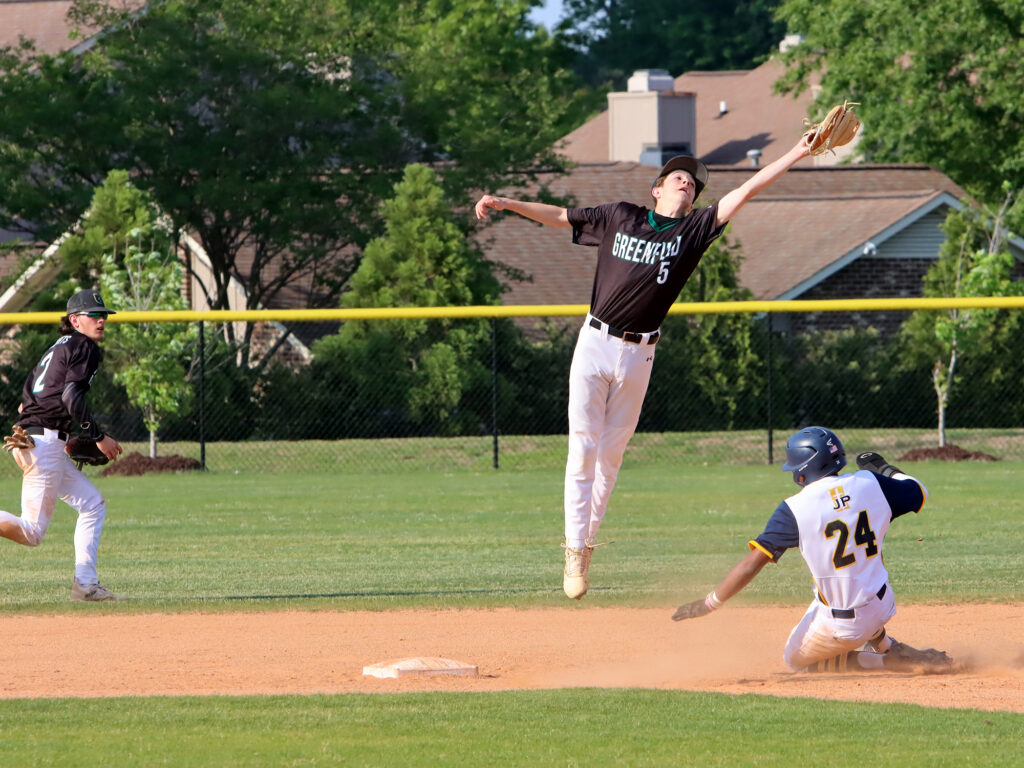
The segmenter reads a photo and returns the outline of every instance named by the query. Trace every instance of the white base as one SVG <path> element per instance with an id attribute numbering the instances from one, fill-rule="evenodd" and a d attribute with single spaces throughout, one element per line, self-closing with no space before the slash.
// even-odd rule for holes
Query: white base
<path id="1" fill-rule="evenodd" d="M 451 659 L 436 657 L 415 657 L 387 662 L 382 662 L 363 667 L 363 674 L 380 678 L 396 678 L 413 675 L 427 676 L 442 675 L 476 676 L 479 667 Z"/>

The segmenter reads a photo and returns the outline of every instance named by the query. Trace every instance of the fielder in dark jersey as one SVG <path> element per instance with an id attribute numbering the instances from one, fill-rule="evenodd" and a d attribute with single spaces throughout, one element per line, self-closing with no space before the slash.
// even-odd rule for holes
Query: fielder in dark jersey
<path id="1" fill-rule="evenodd" d="M 7 439 L 12 455 L 23 471 L 21 517 L 0 510 L 0 536 L 27 546 L 38 546 L 45 536 L 59 498 L 78 512 L 74 541 L 76 564 L 71 599 L 77 601 L 103 601 L 119 599 L 99 583 L 96 568 L 97 552 L 106 511 L 105 500 L 94 485 L 65 454 L 65 443 L 74 424 L 78 424 L 86 435 L 98 440 L 97 446 L 109 459 L 115 460 L 122 450 L 116 439 L 104 433 L 93 417 L 86 401 L 86 395 L 103 356 L 98 344 L 103 337 L 107 315 L 114 313 L 106 307 L 98 291 L 86 290 L 73 295 L 67 305 L 68 314 L 61 320 L 62 335 L 44 355 L 29 376 L 23 389 L 19 423 L 23 443 L 15 447 L 13 439 Z"/>
<path id="2" fill-rule="evenodd" d="M 744 204 L 809 153 L 805 135 L 794 147 L 708 208 L 693 211 L 693 204 L 709 180 L 706 167 L 693 157 L 673 157 L 662 167 L 650 190 L 656 205 L 653 210 L 625 202 L 573 209 L 488 195 L 476 202 L 475 213 L 482 220 L 493 210 L 509 210 L 548 226 L 573 229 L 573 243 L 597 247 L 597 261 L 590 310 L 581 329 L 570 371 L 569 418 L 569 444 L 564 493 L 565 529 L 563 587 L 568 596 L 579 600 L 588 591 L 591 556 L 626 447 L 636 427 L 649 380 L 660 325 L 705 251 Z"/>

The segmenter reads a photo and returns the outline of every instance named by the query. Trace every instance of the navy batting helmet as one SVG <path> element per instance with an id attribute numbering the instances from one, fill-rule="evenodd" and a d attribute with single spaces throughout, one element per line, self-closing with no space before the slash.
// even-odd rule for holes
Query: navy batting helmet
<path id="1" fill-rule="evenodd" d="M 798 485 L 802 486 L 828 476 L 836 474 L 847 465 L 844 447 L 838 437 L 829 429 L 815 426 L 805 428 L 793 434 L 788 440 L 786 446 L 786 462 L 782 467 L 782 471 L 792 471 L 794 480 Z"/>

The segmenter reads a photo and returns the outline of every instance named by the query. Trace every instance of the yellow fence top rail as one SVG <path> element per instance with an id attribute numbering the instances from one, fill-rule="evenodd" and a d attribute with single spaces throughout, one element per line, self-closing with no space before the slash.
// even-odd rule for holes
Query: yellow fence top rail
<path id="1" fill-rule="evenodd" d="M 108 319 L 113 323 L 172 322 L 206 322 L 330 321 L 404 319 L 527 317 L 532 316 L 583 316 L 590 308 L 584 304 L 560 305 L 518 305 L 292 310 L 193 310 L 171 311 L 119 312 Z M 1024 297 L 975 297 L 971 298 L 915 298 L 765 301 L 675 303 L 668 314 L 784 313 L 788 312 L 899 311 L 963 309 L 1024 309 Z M 0 325 L 59 323 L 62 312 L 21 312 L 17 313 L 0 313 Z"/>

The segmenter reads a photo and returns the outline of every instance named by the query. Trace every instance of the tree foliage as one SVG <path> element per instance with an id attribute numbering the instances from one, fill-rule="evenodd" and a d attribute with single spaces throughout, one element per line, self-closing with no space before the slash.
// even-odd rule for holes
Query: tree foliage
<path id="1" fill-rule="evenodd" d="M 1011 281 L 1013 258 L 1006 246 L 1007 230 L 1005 224 L 1008 212 L 1014 208 L 1014 193 L 1007 185 L 1003 204 L 991 218 L 985 216 L 983 211 L 966 206 L 961 210 L 951 212 L 943 226 L 947 239 L 940 249 L 939 259 L 929 270 L 925 279 L 924 296 L 949 297 L 974 297 L 1020 295 L 1024 287 Z M 946 445 L 946 416 L 954 387 L 959 379 L 959 367 L 964 357 L 978 354 L 1007 322 L 1006 313 L 995 309 L 981 308 L 937 310 L 921 310 L 914 313 L 904 327 L 904 334 L 910 340 L 907 346 L 917 358 L 925 357 L 931 364 L 931 380 L 935 394 L 939 447 Z"/>
<path id="2" fill-rule="evenodd" d="M 153 242 L 158 237 L 165 246 L 170 246 L 169 233 L 160 231 L 155 223 L 158 215 L 147 195 L 130 183 L 128 172 L 116 169 L 110 172 L 102 184 L 94 190 L 90 207 L 85 213 L 81 227 L 63 241 L 59 252 L 69 278 L 83 284 L 87 283 L 103 268 L 105 255 L 111 255 L 119 266 L 123 263 L 127 244 L 134 242 Z"/>
<path id="3" fill-rule="evenodd" d="M 508 188 L 536 168 L 559 168 L 551 147 L 576 123 L 580 98 L 559 44 L 527 23 L 528 0 L 403 0 L 385 4 L 363 0 L 166 0 L 146 5 L 144 12 L 121 15 L 114 0 L 75 0 L 74 15 L 84 25 L 103 25 L 106 31 L 85 54 L 31 55 L 13 49 L 0 52 L 0 187 L 0 224 L 49 241 L 73 223 L 88 205 L 92 191 L 112 168 L 130 168 L 135 186 L 149 193 L 177 229 L 192 234 L 204 249 L 213 267 L 213 283 L 202 286 L 212 308 L 228 308 L 230 280 L 241 280 L 249 309 L 269 305 L 288 286 L 309 282 L 308 305 L 332 305 L 358 263 L 359 250 L 383 230 L 378 208 L 410 161 L 437 164 L 448 200 L 464 205 L 475 188 Z"/>
<path id="4" fill-rule="evenodd" d="M 806 41 L 783 56 L 791 68 L 779 86 L 786 90 L 807 88 L 811 72 L 822 72 L 821 90 L 816 103 L 823 107 L 848 99 L 862 103 L 858 108 L 864 124 L 860 147 L 869 162 L 918 162 L 936 166 L 976 197 L 998 207 L 1003 181 L 1009 179 L 1019 189 L 1024 171 L 1024 34 L 1024 4 L 1009 0 L 784 0 L 778 14 L 792 32 L 804 35 Z"/>
<path id="5" fill-rule="evenodd" d="M 362 262 L 341 302 L 345 308 L 455 306 L 496 303 L 499 287 L 477 252 L 454 222 L 436 175 L 423 165 L 409 165 L 392 198 L 381 206 L 387 234 L 368 243 Z M 404 405 L 415 423 L 445 424 L 453 416 L 464 392 L 486 375 L 475 352 L 489 339 L 490 329 L 487 320 L 413 319 L 369 322 L 348 321 L 335 339 L 322 341 L 315 349 L 318 356 L 342 355 L 376 371 L 388 370 L 395 381 L 405 382 L 408 394 Z"/>
<path id="6" fill-rule="evenodd" d="M 564 17 L 558 28 L 579 52 L 578 70 L 593 86 L 611 81 L 616 88 L 623 88 L 628 77 L 637 69 L 662 68 L 677 76 L 691 70 L 747 69 L 757 65 L 773 51 L 782 37 L 784 26 L 772 17 L 779 0 L 674 0 L 657 4 L 638 0 L 565 0 Z"/>
<path id="7" fill-rule="evenodd" d="M 157 434 L 166 415 L 188 408 L 192 390 L 186 376 L 188 360 L 195 348 L 196 328 L 192 324 L 164 322 L 119 323 L 106 346 L 117 365 L 114 381 L 124 386 L 133 405 L 141 410 L 144 425 L 150 432 L 150 456 L 156 458 Z M 100 282 L 108 301 L 122 311 L 146 311 L 188 309 L 180 292 L 183 270 L 172 249 L 153 250 L 133 242 L 119 261 L 112 253 L 105 256 Z"/>
<path id="8" fill-rule="evenodd" d="M 120 312 L 187 309 L 181 293 L 183 269 L 174 252 L 171 234 L 157 225 L 158 213 L 146 195 L 130 185 L 127 172 L 114 170 L 96 191 L 79 232 L 65 241 L 61 253 L 80 269 L 98 271 L 101 290 L 108 305 Z M 194 347 L 195 329 L 185 324 L 146 321 L 139 323 L 118 323 L 109 328 L 103 342 L 116 383 L 123 385 L 132 404 L 141 410 L 144 424 L 150 433 L 150 455 L 156 456 L 156 436 L 164 416 L 188 407 L 190 388 L 186 380 L 185 362 Z"/>
<path id="9" fill-rule="evenodd" d="M 663 324 L 664 338 L 660 343 L 647 399 L 650 404 L 641 416 L 641 429 L 702 429 L 714 424 L 726 424 L 731 428 L 749 419 L 752 409 L 758 410 L 758 398 L 763 382 L 763 373 L 754 342 L 754 322 L 749 314 L 708 314 L 678 317 L 669 316 Z M 681 302 L 711 302 L 747 300 L 751 293 L 739 284 L 738 274 L 742 258 L 739 247 L 720 237 L 707 251 L 680 295 Z M 664 404 L 685 402 L 689 414 L 683 424 L 677 420 L 665 422 Z"/>

